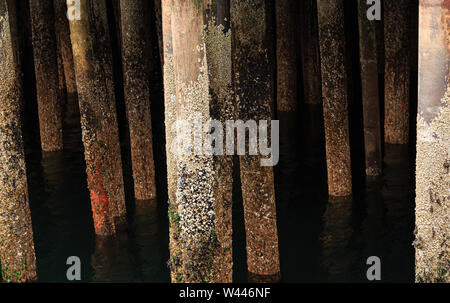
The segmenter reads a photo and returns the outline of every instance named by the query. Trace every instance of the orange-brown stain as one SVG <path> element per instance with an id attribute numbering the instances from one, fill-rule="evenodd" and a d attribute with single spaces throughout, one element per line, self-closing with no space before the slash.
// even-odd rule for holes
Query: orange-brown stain
<path id="1" fill-rule="evenodd" d="M 97 169 L 96 169 L 93 174 L 89 174 L 89 177 L 91 185 L 90 196 L 91 194 L 91 203 L 95 230 L 97 234 L 102 234 L 102 232 L 106 227 L 106 222 L 108 217 L 109 207 L 109 199 L 104 188 L 104 180 L 100 175 Z"/>

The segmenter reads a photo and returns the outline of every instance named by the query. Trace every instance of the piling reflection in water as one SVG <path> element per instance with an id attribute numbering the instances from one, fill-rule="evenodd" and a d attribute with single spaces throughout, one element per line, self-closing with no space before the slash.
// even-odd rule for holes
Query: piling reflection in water
<path id="1" fill-rule="evenodd" d="M 329 281 L 339 281 L 344 282 L 351 281 L 351 270 L 352 263 L 355 259 L 355 251 L 351 249 L 350 241 L 354 231 L 351 224 L 352 214 L 352 202 L 349 197 L 347 201 L 341 201 L 333 203 L 329 203 L 323 216 L 324 228 L 321 236 L 322 248 L 321 260 L 322 266 L 328 276 Z"/>

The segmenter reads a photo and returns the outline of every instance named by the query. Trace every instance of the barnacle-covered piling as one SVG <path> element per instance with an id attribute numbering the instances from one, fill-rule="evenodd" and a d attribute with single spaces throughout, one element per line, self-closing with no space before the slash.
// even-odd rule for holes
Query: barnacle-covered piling
<path id="1" fill-rule="evenodd" d="M 450 2 L 446 0 L 421 0 L 419 10 L 420 14 L 419 37 L 419 92 L 417 126 L 416 186 L 416 238 L 413 244 L 416 251 L 416 281 L 423 282 L 450 282 L 450 167 L 450 89 L 448 81 L 450 74 L 449 70 L 450 56 Z"/>
<path id="2" fill-rule="evenodd" d="M 176 237 L 177 251 L 173 253 L 171 241 L 171 258 L 169 262 L 172 267 L 172 279 L 176 282 L 231 282 L 232 276 L 231 239 L 231 159 L 224 155 L 213 155 L 204 148 L 202 137 L 209 135 L 202 126 L 208 120 L 232 118 L 232 104 L 229 97 L 231 84 L 231 39 L 228 33 L 224 33 L 223 27 L 217 26 L 212 14 L 213 2 L 183 1 L 172 2 L 172 22 L 173 60 L 175 91 L 176 96 L 166 95 L 166 110 L 175 110 L 177 121 L 185 121 L 191 125 L 193 134 L 177 127 L 175 136 L 184 141 L 193 139 L 192 149 L 185 150 L 170 148 L 170 154 L 179 151 L 174 162 L 176 169 L 176 209 L 171 202 L 169 209 L 169 217 L 171 228 L 171 239 Z M 165 7 L 163 1 L 163 31 L 165 40 Z M 167 81 L 170 76 L 165 74 L 165 83 L 169 84 L 169 89 L 173 89 Z M 175 106 L 171 108 L 170 102 L 176 102 Z M 164 65 L 168 64 L 166 55 Z M 172 140 L 171 146 L 176 147 Z M 167 125 L 173 129 L 174 125 Z"/>
<path id="3" fill-rule="evenodd" d="M 232 60 L 234 77 L 233 83 L 234 89 L 234 100 L 236 108 L 236 118 L 244 121 L 253 120 L 258 122 L 262 120 L 271 120 L 273 99 L 271 82 L 274 81 L 272 71 L 269 62 L 269 48 L 271 36 L 268 32 L 269 28 L 268 0 L 251 0 L 247 1 L 231 1 Z M 246 155 L 240 156 L 240 169 L 246 233 L 248 270 L 251 276 L 271 276 L 274 280 L 279 279 L 280 271 L 276 213 L 273 171 L 273 166 L 261 166 L 261 156 L 248 155 L 248 147 Z"/>
<path id="4" fill-rule="evenodd" d="M 295 33 L 295 1 L 287 0 L 275 0 L 276 24 L 276 32 L 277 80 L 277 108 L 278 112 L 291 112 L 296 110 L 297 100 L 297 57 Z"/>
<path id="5" fill-rule="evenodd" d="M 142 7 L 145 5 L 144 0 L 120 0 L 120 6 L 122 49 L 122 57 L 125 97 L 127 116 L 129 126 L 132 164 L 134 184 L 135 198 L 139 200 L 147 200 L 156 198 L 155 171 L 153 154 L 152 131 L 150 108 L 150 58 L 149 54 L 150 48 L 148 24 L 145 12 Z"/>
<path id="6" fill-rule="evenodd" d="M 381 174 L 382 166 L 382 160 L 381 139 L 379 97 L 378 72 L 377 44 L 376 37 L 376 21 L 370 21 L 367 17 L 367 6 L 366 1 L 358 0 L 359 41 L 360 49 L 360 64 L 362 91 L 364 129 L 365 156 L 366 176 L 376 176 Z"/>
<path id="7" fill-rule="evenodd" d="M 164 92 L 165 120 L 166 153 L 168 193 L 169 240 L 169 246 L 170 260 L 168 261 L 171 272 L 171 282 L 182 282 L 182 264 L 183 264 L 179 239 L 179 227 L 171 222 L 179 222 L 178 205 L 176 195 L 176 190 L 177 174 L 176 163 L 177 155 L 171 151 L 171 145 L 176 136 L 176 132 L 171 128 L 176 120 L 176 96 L 175 79 L 173 58 L 172 27 L 172 0 L 161 0 L 163 52 L 163 70 Z"/>
<path id="8" fill-rule="evenodd" d="M 57 45 L 55 31 L 55 18 L 52 0 L 30 0 L 30 11 L 32 27 L 32 38 L 34 61 L 39 118 L 39 124 L 42 150 L 47 151 L 54 151 L 63 149 L 62 127 L 61 93 L 59 87 L 59 83 L 57 55 Z"/>
<path id="9" fill-rule="evenodd" d="M 348 100 L 345 52 L 344 9 L 344 5 L 343 0 L 332 1 L 324 0 L 318 0 L 317 5 L 318 11 L 319 33 L 321 67 L 322 77 L 322 89 L 324 122 L 326 145 L 326 153 L 328 180 L 328 193 L 330 197 L 342 197 L 352 195 L 352 182 L 350 156 L 348 109 Z"/>
<path id="10" fill-rule="evenodd" d="M 4 281 L 17 282 L 28 282 L 36 280 L 36 266 L 32 226 L 29 204 L 26 169 L 21 127 L 21 108 L 23 95 L 18 58 L 17 23 L 15 7 L 15 0 L 0 0 L 0 256 L 1 276 Z"/>
<path id="11" fill-rule="evenodd" d="M 111 45 L 108 29 L 105 0 L 81 0 L 81 7 L 80 12 L 81 20 L 70 20 L 70 29 L 78 93 L 85 158 L 94 222 L 95 232 L 99 235 L 110 235 L 115 233 L 118 224 L 122 222 L 126 211 L 125 206 L 122 168 L 113 80 Z"/>
<path id="12" fill-rule="evenodd" d="M 410 41 L 409 25 L 410 19 L 410 0 L 388 0 L 384 2 L 384 47 L 385 65 L 384 84 L 385 88 L 384 123 L 384 138 L 386 143 L 395 144 L 404 144 L 408 143 L 409 131 L 410 76 L 410 69 L 409 65 L 410 61 Z"/>

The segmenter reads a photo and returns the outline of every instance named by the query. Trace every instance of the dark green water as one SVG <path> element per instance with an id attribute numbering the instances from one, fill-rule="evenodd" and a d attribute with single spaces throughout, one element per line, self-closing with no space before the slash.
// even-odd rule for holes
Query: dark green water
<path id="1" fill-rule="evenodd" d="M 366 282 L 366 261 L 369 256 L 381 257 L 382 282 L 414 282 L 414 251 L 412 246 L 414 223 L 414 202 L 412 162 L 407 149 L 401 147 L 385 149 L 385 172 L 381 178 L 368 182 L 356 172 L 361 169 L 355 164 L 354 189 L 355 193 L 352 201 L 332 204 L 327 201 L 326 173 L 320 123 L 318 113 L 310 112 L 303 120 L 302 127 L 291 133 L 284 130 L 295 120 L 281 116 L 281 161 L 275 169 L 279 236 L 282 276 L 283 282 Z M 124 158 L 124 173 L 127 193 L 128 229 L 111 238 L 95 237 L 86 180 L 83 152 L 78 128 L 74 127 L 65 130 L 65 152 L 42 155 L 34 149 L 27 152 L 29 185 L 39 282 L 66 282 L 66 259 L 70 256 L 78 256 L 81 260 L 83 282 L 169 282 L 169 272 L 166 265 L 168 257 L 168 232 L 167 211 L 164 188 L 165 178 L 161 163 L 157 163 L 158 191 L 161 200 L 135 202 L 132 196 L 132 188 L 128 157 L 126 151 Z M 234 191 L 233 229 L 234 233 L 234 281 L 247 282 L 244 228 L 239 183 L 236 179 Z M 156 144 L 156 154 L 161 153 L 162 144 Z M 357 152 L 354 157 L 362 157 Z M 160 156 L 157 161 L 165 161 Z"/>

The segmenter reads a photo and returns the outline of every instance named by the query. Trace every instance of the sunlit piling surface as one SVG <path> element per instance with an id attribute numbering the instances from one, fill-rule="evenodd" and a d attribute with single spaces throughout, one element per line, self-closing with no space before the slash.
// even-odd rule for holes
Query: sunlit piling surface
<path id="1" fill-rule="evenodd" d="M 450 99 L 449 76 L 450 42 L 449 38 L 450 28 L 450 1 L 421 1 L 419 12 L 419 92 L 417 124 L 416 193 L 416 223 L 414 247 L 416 248 L 416 280 L 427 282 L 448 282 L 450 278 L 450 248 L 448 244 L 450 237 L 449 221 L 450 217 L 450 109 L 449 105 Z"/>

